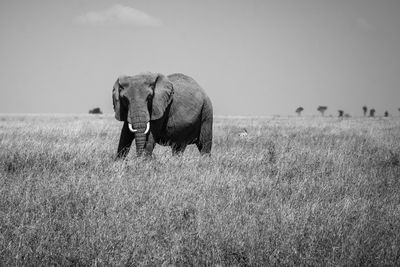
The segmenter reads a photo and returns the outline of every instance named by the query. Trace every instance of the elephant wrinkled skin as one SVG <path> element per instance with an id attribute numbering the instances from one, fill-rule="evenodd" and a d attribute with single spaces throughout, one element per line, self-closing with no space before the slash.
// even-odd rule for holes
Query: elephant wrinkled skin
<path id="1" fill-rule="evenodd" d="M 158 144 L 171 146 L 173 155 L 183 153 L 187 145 L 196 144 L 201 154 L 210 154 L 212 145 L 212 135 L 213 113 L 211 101 L 202 88 L 192 78 L 182 74 L 173 74 L 166 77 L 162 74 L 146 73 L 133 76 L 122 76 L 118 78 L 113 87 L 113 102 L 116 119 L 124 122 L 121 133 L 117 153 L 117 158 L 125 158 L 135 138 L 137 156 L 146 155 L 151 155 L 156 143 Z"/>

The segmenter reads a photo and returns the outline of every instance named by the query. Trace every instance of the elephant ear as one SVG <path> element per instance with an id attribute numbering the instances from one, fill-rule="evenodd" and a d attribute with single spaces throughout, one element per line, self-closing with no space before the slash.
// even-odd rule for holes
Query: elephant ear
<path id="1" fill-rule="evenodd" d="M 152 110 L 151 119 L 154 120 L 160 119 L 163 116 L 166 109 L 171 102 L 174 91 L 173 85 L 169 80 L 168 78 L 161 74 L 158 74 L 155 81 L 154 88 L 154 94 L 152 104 Z"/>
<path id="2" fill-rule="evenodd" d="M 122 105 L 120 97 L 121 86 L 122 88 L 124 83 L 126 87 L 127 79 L 127 77 L 123 76 L 119 78 L 118 78 L 113 87 L 112 97 L 113 101 L 113 106 L 115 114 L 115 118 L 120 121 L 126 121 L 128 112 L 127 108 Z"/>

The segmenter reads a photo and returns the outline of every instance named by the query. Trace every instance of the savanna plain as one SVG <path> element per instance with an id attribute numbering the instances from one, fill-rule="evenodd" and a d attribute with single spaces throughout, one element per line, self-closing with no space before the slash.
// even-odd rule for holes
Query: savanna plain
<path id="1" fill-rule="evenodd" d="M 400 265 L 400 117 L 379 118 L 285 117 L 216 117 L 214 121 L 214 135 L 212 157 L 201 157 L 195 146 L 189 146 L 182 156 L 173 157 L 169 147 L 156 146 L 152 159 L 136 158 L 134 148 L 124 161 L 114 159 L 122 125 L 110 115 L 0 115 L 0 266 L 68 265 L 79 266 L 139 266 L 144 265 L 215 266 L 308 265 L 314 266 L 351 265 Z M 249 135 L 243 138 L 237 135 L 245 127 Z"/>

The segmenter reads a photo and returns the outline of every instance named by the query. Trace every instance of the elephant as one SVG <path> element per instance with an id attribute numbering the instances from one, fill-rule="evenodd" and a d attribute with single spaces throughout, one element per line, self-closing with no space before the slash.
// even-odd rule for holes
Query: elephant
<path id="1" fill-rule="evenodd" d="M 194 79 L 186 75 L 178 73 L 165 76 L 159 73 L 143 73 L 133 76 L 120 76 L 114 84 L 112 94 L 113 104 L 116 120 L 124 122 L 121 132 L 116 159 L 125 158 L 129 152 L 132 143 L 135 138 L 137 156 L 151 156 L 156 144 L 171 146 L 173 155 L 182 154 L 187 146 L 195 143 L 201 155 L 210 155 L 212 146 L 213 109 L 211 101 L 205 92 Z"/>

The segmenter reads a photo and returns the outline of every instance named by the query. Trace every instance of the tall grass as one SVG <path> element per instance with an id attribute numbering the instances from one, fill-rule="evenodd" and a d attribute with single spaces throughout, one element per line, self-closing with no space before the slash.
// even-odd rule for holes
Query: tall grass
<path id="1" fill-rule="evenodd" d="M 132 152 L 125 161 L 114 161 L 121 125 L 110 116 L 69 116 L 1 115 L 0 120 L 0 265 L 200 265 L 315 265 L 400 265 L 400 118 L 357 118 L 345 119 L 310 117 L 216 118 L 214 126 L 214 140 L 212 158 L 202 158 L 194 146 L 188 147 L 183 156 L 172 157 L 169 148 L 157 146 L 152 160 L 136 158 Z M 249 133 L 248 138 L 240 138 L 237 134 L 244 126 Z"/>

